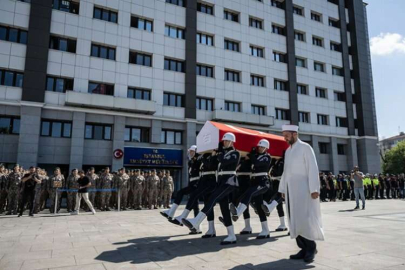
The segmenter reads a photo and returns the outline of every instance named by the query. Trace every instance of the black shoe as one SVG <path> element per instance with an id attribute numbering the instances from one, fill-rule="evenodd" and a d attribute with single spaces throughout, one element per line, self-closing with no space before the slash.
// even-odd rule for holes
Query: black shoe
<path id="1" fill-rule="evenodd" d="M 364 207 L 363 205 L 362 210 L 365 210 L 365 206 Z"/>
<path id="2" fill-rule="evenodd" d="M 110 211 L 112 210 L 108 207 L 104 210 L 106 211 Z"/>
<path id="3" fill-rule="evenodd" d="M 183 222 L 185 226 L 189 228 L 191 232 L 197 232 L 197 231 L 193 226 L 187 219 L 183 219 L 182 222 Z M 170 222 L 170 219 L 169 220 Z"/>
<path id="4" fill-rule="evenodd" d="M 169 217 L 166 213 L 162 211 L 162 212 L 159 213 L 164 217 L 167 218 Z M 140 208 L 135 209 L 138 210 L 140 210 Z"/>
<path id="5" fill-rule="evenodd" d="M 204 235 L 200 238 L 206 239 L 211 238 L 215 238 L 216 236 L 216 234 L 208 234 Z"/>
<path id="6" fill-rule="evenodd" d="M 359 208 L 359 206 L 357 206 L 353 209 L 356 210 L 360 209 Z"/>
<path id="7" fill-rule="evenodd" d="M 6 215 L 11 215 L 11 212 L 7 212 Z"/>
<path id="8" fill-rule="evenodd" d="M 242 231 L 241 230 L 240 235 L 245 235 L 252 234 L 252 231 Z"/>
<path id="9" fill-rule="evenodd" d="M 182 222 L 181 224 L 177 219 L 168 219 L 168 221 L 174 224 L 179 226 L 183 226 Z"/>
<path id="10" fill-rule="evenodd" d="M 237 215 L 237 211 L 236 207 L 232 204 L 230 204 L 230 212 L 232 216 L 232 220 L 235 222 L 237 221 L 239 217 Z"/>
<path id="11" fill-rule="evenodd" d="M 298 253 L 294 255 L 290 255 L 290 259 L 294 260 L 298 260 L 306 258 L 305 257 L 306 253 L 302 248 Z"/>
<path id="12" fill-rule="evenodd" d="M 317 250 L 316 249 L 313 251 L 307 251 L 305 255 L 304 260 L 306 263 L 310 263 L 314 261 L 315 255 L 317 254 Z"/>
<path id="13" fill-rule="evenodd" d="M 201 230 L 200 232 L 195 231 L 191 231 L 190 233 L 189 231 L 189 235 L 191 235 L 202 234 Z"/>
<path id="14" fill-rule="evenodd" d="M 221 241 L 220 245 L 225 245 L 236 244 L 236 241 Z"/>
<path id="15" fill-rule="evenodd" d="M 21 217 L 22 215 L 23 214 L 18 214 L 18 217 Z"/>
<path id="16" fill-rule="evenodd" d="M 283 228 L 285 229 L 281 228 L 278 228 L 274 231 L 279 232 L 284 231 L 288 231 L 288 228 Z"/>
<path id="17" fill-rule="evenodd" d="M 270 235 L 259 235 L 255 238 L 258 239 L 263 239 L 270 238 Z"/>
<path id="18" fill-rule="evenodd" d="M 32 213 L 29 214 L 30 217 L 34 217 L 34 214 Z"/>

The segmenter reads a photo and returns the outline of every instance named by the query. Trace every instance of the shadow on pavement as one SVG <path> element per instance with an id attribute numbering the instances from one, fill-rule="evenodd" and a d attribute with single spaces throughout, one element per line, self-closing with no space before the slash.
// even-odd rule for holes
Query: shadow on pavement
<path id="1" fill-rule="evenodd" d="M 230 269 L 231 270 L 237 270 L 254 269 L 258 269 L 283 270 L 294 270 L 309 269 L 316 268 L 314 267 L 316 266 L 307 264 L 302 261 L 302 263 L 298 262 L 292 263 L 292 261 L 287 259 L 279 259 L 281 260 L 261 264 L 255 265 L 251 264 L 251 263 L 240 265 Z"/>

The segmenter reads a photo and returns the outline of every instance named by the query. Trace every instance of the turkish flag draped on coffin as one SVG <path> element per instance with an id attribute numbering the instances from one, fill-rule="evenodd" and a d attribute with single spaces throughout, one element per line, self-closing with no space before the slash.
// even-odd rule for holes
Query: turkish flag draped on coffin
<path id="1" fill-rule="evenodd" d="M 283 153 L 289 146 L 283 137 L 267 133 L 226 124 L 211 121 L 207 121 L 197 136 L 197 152 L 202 153 L 210 151 L 218 148 L 218 144 L 221 140 L 223 135 L 228 132 L 233 133 L 236 137 L 236 142 L 234 145 L 236 149 L 243 153 L 250 152 L 252 148 L 257 146 L 258 142 L 262 139 L 267 139 L 270 143 L 270 148 L 268 151 L 272 157 L 282 157 Z"/>

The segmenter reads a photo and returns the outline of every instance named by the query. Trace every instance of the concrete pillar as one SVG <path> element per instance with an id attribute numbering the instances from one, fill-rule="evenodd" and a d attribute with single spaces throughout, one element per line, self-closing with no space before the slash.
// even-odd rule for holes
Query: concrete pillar
<path id="1" fill-rule="evenodd" d="M 41 107 L 34 106 L 22 105 L 21 109 L 20 132 L 18 146 L 17 163 L 26 168 L 33 166 L 37 166 L 38 158 L 38 154 L 39 140 L 41 124 Z"/>
<path id="2" fill-rule="evenodd" d="M 318 157 L 320 156 L 319 144 L 318 137 L 314 135 L 311 135 L 311 137 L 312 147 L 317 158 Z"/>
<path id="3" fill-rule="evenodd" d="M 354 167 L 358 165 L 358 161 L 357 144 L 357 140 L 353 138 L 349 138 L 351 139 L 348 139 L 348 152 L 347 156 L 348 172 L 350 172 Z"/>
<path id="4" fill-rule="evenodd" d="M 114 128 L 113 133 L 114 131 L 113 138 L 113 150 L 114 152 L 117 148 L 118 149 L 124 150 L 124 144 L 125 144 L 124 140 L 125 124 L 125 117 L 121 116 L 114 116 Z M 123 158 L 119 159 L 114 158 L 113 153 L 111 153 L 112 159 L 112 169 L 113 171 L 117 171 L 118 169 L 123 167 Z"/>
<path id="5" fill-rule="evenodd" d="M 373 139 L 374 138 L 361 138 L 357 140 L 357 146 L 359 166 L 360 170 L 364 173 L 371 173 L 373 174 L 381 172 L 381 165 L 378 146 L 377 145 L 378 141 L 377 138 Z"/>
<path id="6" fill-rule="evenodd" d="M 162 121 L 160 120 L 152 120 L 151 135 L 151 143 L 161 143 L 161 139 Z"/>
<path id="7" fill-rule="evenodd" d="M 81 112 L 73 112 L 72 134 L 71 143 L 70 162 L 69 166 L 70 170 L 76 168 L 81 169 L 83 165 L 84 145 L 85 123 L 85 113 Z"/>
<path id="8" fill-rule="evenodd" d="M 183 163 L 184 164 L 182 174 L 182 186 L 184 187 L 188 185 L 188 165 L 187 167 L 188 160 L 187 151 L 190 146 L 196 144 L 196 131 L 197 129 L 196 122 L 187 122 L 186 125 L 186 130 L 184 136 L 184 147 L 185 147 Z"/>
<path id="9" fill-rule="evenodd" d="M 330 162 L 332 171 L 334 175 L 337 175 L 339 172 L 338 156 L 337 147 L 337 138 L 335 137 L 331 137 L 330 140 Z"/>

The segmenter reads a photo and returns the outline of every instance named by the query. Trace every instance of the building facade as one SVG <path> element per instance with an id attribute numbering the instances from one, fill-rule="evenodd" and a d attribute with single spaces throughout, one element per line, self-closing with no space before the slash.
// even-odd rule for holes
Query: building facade
<path id="1" fill-rule="evenodd" d="M 385 138 L 379 141 L 379 144 L 380 154 L 383 158 L 387 152 L 398 145 L 399 142 L 405 141 L 405 134 L 404 132 L 400 132 L 399 135 L 393 136 L 394 137 Z"/>
<path id="2" fill-rule="evenodd" d="M 321 171 L 348 172 L 357 164 L 364 172 L 378 172 L 380 167 L 377 142 L 378 138 L 367 25 L 366 5 L 360 0 L 121 0 L 83 0 L 77 1 L 49 0 L 0 0 L 0 120 L 2 133 L 0 137 L 0 161 L 9 164 L 18 163 L 26 167 L 36 164 L 49 170 L 57 165 L 66 169 L 110 166 L 115 170 L 120 167 L 151 167 L 172 169 L 177 177 L 178 186 L 187 181 L 186 177 L 187 147 L 196 142 L 196 135 L 207 119 L 278 134 L 283 124 L 289 123 L 300 124 L 301 139 L 313 145 Z M 139 151 L 155 154 L 158 160 L 143 165 L 125 154 Z M 181 156 L 180 160 L 164 160 L 167 149 L 180 151 L 173 156 Z M 114 158 L 114 150 L 123 150 L 124 158 Z M 138 151 L 130 151 L 128 147 L 137 147 Z"/>

